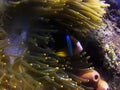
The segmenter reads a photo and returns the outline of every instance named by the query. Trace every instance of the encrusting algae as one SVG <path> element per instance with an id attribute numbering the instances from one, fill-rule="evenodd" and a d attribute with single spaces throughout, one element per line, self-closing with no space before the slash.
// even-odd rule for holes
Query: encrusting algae
<path id="1" fill-rule="evenodd" d="M 80 53 L 73 55 L 74 56 L 69 55 L 65 57 L 62 57 L 57 54 L 56 51 L 67 46 L 64 46 L 62 40 L 61 41 L 62 36 L 57 41 L 55 35 L 59 33 L 64 36 L 68 35 L 72 36 L 73 32 L 83 33 L 83 35 L 87 35 L 90 31 L 100 27 L 102 24 L 102 17 L 105 12 L 105 8 L 109 5 L 99 0 L 19 0 L 15 1 L 9 0 L 1 0 L 0 3 L 1 8 L 0 13 L 1 17 L 0 22 L 1 22 L 0 37 L 0 90 L 82 90 L 87 89 L 91 90 L 95 87 L 88 87 L 82 84 L 82 82 L 88 83 L 90 81 L 86 78 L 83 78 L 75 74 L 87 70 L 93 70 L 92 64 L 88 62 L 89 58 L 84 51 L 80 51 Z M 62 45 L 55 46 L 58 41 Z"/>

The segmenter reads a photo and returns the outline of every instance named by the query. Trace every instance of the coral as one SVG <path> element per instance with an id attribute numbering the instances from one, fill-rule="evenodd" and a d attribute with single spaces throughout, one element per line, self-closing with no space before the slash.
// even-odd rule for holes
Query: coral
<path id="1" fill-rule="evenodd" d="M 109 87 L 107 83 L 102 79 L 100 79 L 98 83 L 98 88 L 95 90 L 109 90 Z"/>
<path id="2" fill-rule="evenodd" d="M 61 49 L 62 44 L 65 42 L 61 39 L 64 34 L 69 34 L 76 37 L 75 33 L 81 33 L 82 36 L 85 37 L 91 32 L 98 28 L 102 25 L 102 17 L 105 12 L 104 8 L 108 5 L 101 1 L 97 0 L 40 0 L 18 0 L 14 1 L 10 0 L 6 1 L 2 0 L 0 1 L 1 15 L 1 21 L 0 44 L 0 61 L 1 59 L 0 66 L 0 86 L 1 90 L 44 90 L 77 90 L 90 89 L 94 89 L 94 87 L 89 87 L 82 85 L 82 81 L 87 83 L 89 80 L 78 77 L 75 73 L 82 72 L 85 70 L 93 70 L 92 65 L 89 61 L 90 56 L 87 56 L 84 51 L 77 55 L 73 56 L 61 57 L 56 53 L 57 49 Z M 61 35 L 59 40 L 55 39 L 58 33 Z M 56 43 L 61 44 L 56 47 Z M 63 48 L 67 46 L 63 46 Z"/>

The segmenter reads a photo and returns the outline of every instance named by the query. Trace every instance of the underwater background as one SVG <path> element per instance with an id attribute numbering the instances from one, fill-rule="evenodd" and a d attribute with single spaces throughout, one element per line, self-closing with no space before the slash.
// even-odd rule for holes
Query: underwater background
<path id="1" fill-rule="evenodd" d="M 120 90 L 120 0 L 0 0 L 0 90 Z"/>

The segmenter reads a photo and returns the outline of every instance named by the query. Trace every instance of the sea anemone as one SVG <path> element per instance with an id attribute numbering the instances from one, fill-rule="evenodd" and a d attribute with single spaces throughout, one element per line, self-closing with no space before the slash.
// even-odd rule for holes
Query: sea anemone
<path id="1" fill-rule="evenodd" d="M 0 61 L 1 59 L 0 66 L 0 88 L 10 90 L 82 90 L 87 87 L 83 86 L 80 82 L 86 82 L 89 80 L 78 77 L 75 74 L 85 69 L 91 69 L 91 63 L 88 62 L 89 56 L 86 56 L 84 51 L 80 54 L 75 56 L 61 57 L 57 55 L 56 50 L 61 48 L 55 46 L 56 42 L 63 43 L 61 39 L 56 41 L 56 34 L 60 33 L 64 34 L 68 34 L 72 35 L 75 32 L 83 33 L 82 35 L 88 34 L 92 29 L 99 28 L 102 24 L 102 17 L 105 12 L 104 8 L 108 5 L 101 1 L 97 0 L 16 0 L 18 1 L 10 0 L 1 0 L 0 4 L 2 5 L 3 11 L 1 8 L 1 20 L 0 43 Z M 60 46 L 63 44 L 59 45 Z"/>

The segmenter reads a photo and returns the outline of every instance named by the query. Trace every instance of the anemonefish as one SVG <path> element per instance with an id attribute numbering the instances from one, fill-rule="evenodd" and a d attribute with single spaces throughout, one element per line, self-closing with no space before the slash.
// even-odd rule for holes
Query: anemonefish
<path id="1" fill-rule="evenodd" d="M 70 35 L 66 35 L 66 38 L 65 36 L 67 45 L 66 48 L 68 49 L 62 49 L 57 52 L 56 52 L 58 56 L 64 57 L 68 56 L 72 56 L 78 54 L 83 51 L 83 48 L 80 42 L 80 41 L 77 40 L 77 39 Z M 74 46 L 76 47 L 73 47 Z"/>
<path id="2" fill-rule="evenodd" d="M 74 52 L 76 54 L 78 54 L 83 51 L 83 48 L 80 42 L 81 41 L 79 41 L 75 38 L 72 36 L 70 36 L 72 41 L 75 45 Z"/>

